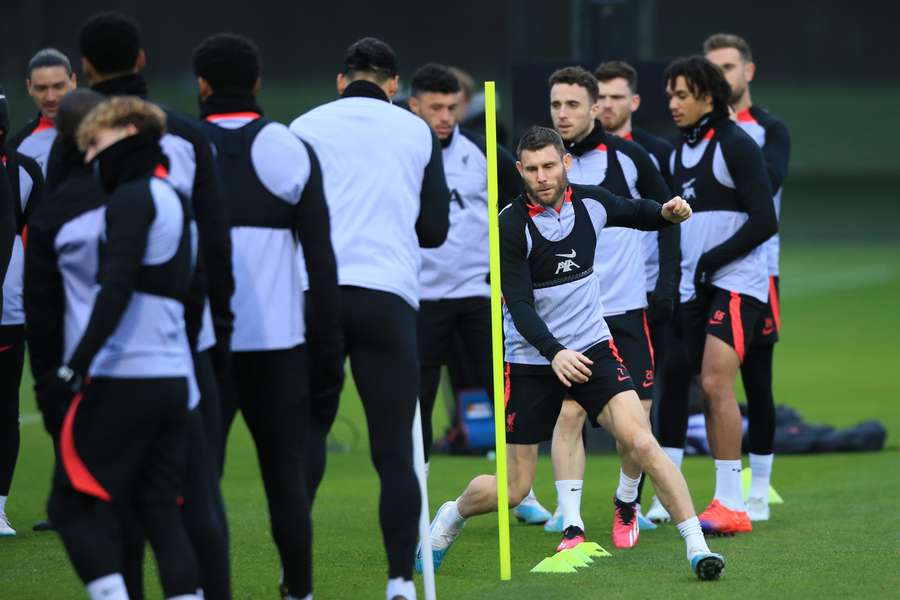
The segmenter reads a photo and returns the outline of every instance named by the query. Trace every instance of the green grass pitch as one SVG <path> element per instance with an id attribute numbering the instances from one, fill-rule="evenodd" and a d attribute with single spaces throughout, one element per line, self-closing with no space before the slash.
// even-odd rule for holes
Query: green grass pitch
<path id="1" fill-rule="evenodd" d="M 897 450 L 900 432 L 900 314 L 900 245 L 786 247 L 783 261 L 782 340 L 776 351 L 776 401 L 799 408 L 808 420 L 844 426 L 869 418 L 880 418 L 889 429 L 888 449 L 882 453 L 778 457 L 772 480 L 787 504 L 773 507 L 771 520 L 742 537 L 711 540 L 711 547 L 725 554 L 729 565 L 721 582 L 701 585 L 690 574 L 676 529 L 671 524 L 643 534 L 636 549 L 616 552 L 611 543 L 612 498 L 618 465 L 612 456 L 589 456 L 583 507 L 589 538 L 612 551 L 613 556 L 571 575 L 531 575 L 528 570 L 552 551 L 559 539 L 537 527 L 511 525 L 513 581 L 500 583 L 495 516 L 471 520 L 437 576 L 438 597 L 456 599 L 695 598 L 895 597 L 900 586 L 900 462 Z M 346 391 L 336 435 L 343 441 L 350 440 L 348 423 L 355 423 L 361 434 L 352 452 L 332 454 L 315 509 L 315 598 L 320 599 L 383 598 L 386 569 L 377 517 L 378 483 L 368 457 L 361 407 L 352 386 Z M 32 395 L 26 390 L 23 399 L 22 449 L 7 511 L 20 535 L 0 541 L 0 599 L 61 599 L 85 597 L 55 534 L 33 534 L 29 526 L 42 517 L 51 468 L 50 447 L 36 416 Z M 275 598 L 279 571 L 254 454 L 246 429 L 240 421 L 231 436 L 224 490 L 230 520 L 234 597 L 238 599 Z M 435 457 L 431 469 L 430 496 L 432 509 L 458 494 L 472 475 L 492 470 L 487 459 Z M 709 500 L 713 487 L 712 467 L 708 458 L 687 459 L 684 469 L 699 510 Z M 555 496 L 549 460 L 542 458 L 536 483 L 537 496 L 551 509 Z M 148 561 L 147 598 L 161 598 L 152 563 Z"/>

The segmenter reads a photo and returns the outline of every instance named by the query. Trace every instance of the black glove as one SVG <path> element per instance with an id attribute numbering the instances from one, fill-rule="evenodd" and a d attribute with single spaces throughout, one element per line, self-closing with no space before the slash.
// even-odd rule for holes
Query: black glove
<path id="1" fill-rule="evenodd" d="M 81 390 L 82 378 L 76 374 L 67 366 L 63 365 L 57 369 L 43 375 L 35 382 L 35 389 L 36 401 L 39 409 L 42 413 L 45 429 L 54 439 L 58 438 L 65 416 L 74 397 Z"/>
<path id="2" fill-rule="evenodd" d="M 668 322 L 672 320 L 674 313 L 674 297 L 655 292 L 650 296 L 649 305 L 647 311 L 648 320 L 655 324 Z"/>

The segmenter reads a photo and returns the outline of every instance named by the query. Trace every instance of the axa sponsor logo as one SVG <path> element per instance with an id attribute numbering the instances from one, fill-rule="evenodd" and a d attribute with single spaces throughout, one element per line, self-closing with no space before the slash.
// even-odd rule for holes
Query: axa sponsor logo
<path id="1" fill-rule="evenodd" d="M 559 262 L 556 270 L 556 274 L 569 272 L 573 269 L 577 269 L 581 267 L 573 260 L 576 256 L 576 252 L 573 248 L 570 253 L 558 254 L 555 256 L 567 259 Z"/>
<path id="2" fill-rule="evenodd" d="M 684 200 L 695 199 L 696 197 L 696 193 L 693 186 L 697 178 L 692 178 L 682 183 L 682 188 L 683 188 L 681 196 Z"/>

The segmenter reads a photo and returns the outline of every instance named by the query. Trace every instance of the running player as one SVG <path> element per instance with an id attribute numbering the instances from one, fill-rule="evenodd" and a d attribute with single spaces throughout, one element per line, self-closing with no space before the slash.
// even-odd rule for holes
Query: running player
<path id="1" fill-rule="evenodd" d="M 682 264 L 680 324 L 690 372 L 700 372 L 700 389 L 706 415 L 707 432 L 716 467 L 716 487 L 714 499 L 700 517 L 705 530 L 714 534 L 752 531 L 741 489 L 741 420 L 734 393 L 736 375 L 753 340 L 769 290 L 764 242 L 778 230 L 771 189 L 761 150 L 751 138 L 729 118 L 728 110 L 731 91 L 720 69 L 701 55 L 675 60 L 664 73 L 670 111 L 682 134 L 671 162 L 673 187 L 695 208 L 695 218 L 681 229 Z M 687 376 L 669 367 L 665 392 L 660 407 L 660 441 L 676 464 L 680 466 L 687 416 Z"/>
<path id="2" fill-rule="evenodd" d="M 569 185 L 566 173 L 573 163 L 558 133 L 547 128 L 533 127 L 526 132 L 519 144 L 517 165 L 527 190 L 500 214 L 500 243 L 506 366 L 506 414 L 509 466 L 509 504 L 515 506 L 532 486 L 538 455 L 538 443 L 551 437 L 565 394 L 570 394 L 587 411 L 592 427 L 602 426 L 617 439 L 624 472 L 634 481 L 645 469 L 663 494 L 667 506 L 676 515 L 692 569 L 700 579 L 718 579 L 724 567 L 724 558 L 708 550 L 684 480 L 656 443 L 627 367 L 623 364 L 602 315 L 601 281 L 593 275 L 598 237 L 605 225 L 654 230 L 689 218 L 690 206 L 678 197 L 661 206 L 654 201 L 620 198 L 597 186 Z M 472 480 L 459 499 L 443 503 L 431 525 L 434 563 L 438 568 L 469 517 L 497 511 L 496 476 L 482 475 Z M 557 550 L 569 549 L 584 541 L 583 530 L 569 526 Z M 570 521 L 574 507 L 564 502 L 564 517 Z M 419 547 L 416 560 L 420 563 L 423 549 Z"/>
<path id="3" fill-rule="evenodd" d="M 741 373 L 748 406 L 749 462 L 752 474 L 747 509 L 751 521 L 764 521 L 769 519 L 769 489 L 774 456 L 775 408 L 772 386 L 774 344 L 778 341 L 780 330 L 779 269 L 780 239 L 777 233 L 764 244 L 769 278 L 769 294 L 757 332 L 741 367 Z M 752 137 L 762 149 L 774 197 L 776 217 L 780 214 L 783 181 L 787 174 L 790 151 L 790 138 L 787 125 L 767 111 L 752 103 L 750 88 L 756 69 L 749 44 L 742 37 L 732 34 L 720 33 L 709 37 L 704 43 L 703 48 L 707 58 L 722 69 L 732 91 L 730 102 L 738 125 Z"/>
<path id="4" fill-rule="evenodd" d="M 598 82 L 591 73 L 580 67 L 567 67 L 552 74 L 549 80 L 551 118 L 573 158 L 568 174 L 569 180 L 580 184 L 599 185 L 618 196 L 636 198 L 642 197 L 663 201 L 669 196 L 668 187 L 647 152 L 632 142 L 607 134 L 599 121 Z M 654 387 L 654 353 L 649 334 L 645 280 L 644 233 L 631 228 L 609 227 L 598 238 L 595 274 L 599 279 L 603 314 L 626 367 L 641 380 L 635 386 L 649 419 Z M 580 506 L 585 459 L 582 431 L 586 414 L 576 401 L 565 400 L 554 434 L 552 452 L 559 506 L 566 504 Z M 613 538 L 617 548 L 633 547 L 639 534 L 637 498 L 640 476 L 634 481 L 622 471 L 614 505 L 615 513 Z M 670 268 L 662 274 L 668 284 L 659 285 L 659 303 L 672 306 L 675 270 Z M 547 530 L 563 530 L 572 525 L 585 528 L 578 513 L 571 523 L 548 523 Z M 663 246 L 663 260 L 678 252 L 672 243 Z M 674 240 L 667 227 L 660 235 L 665 240 Z"/>

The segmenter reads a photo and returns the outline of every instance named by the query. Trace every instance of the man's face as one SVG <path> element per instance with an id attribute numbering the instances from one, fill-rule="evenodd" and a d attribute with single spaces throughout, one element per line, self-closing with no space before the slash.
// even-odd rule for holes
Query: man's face
<path id="1" fill-rule="evenodd" d="M 457 112 L 461 97 L 461 92 L 451 93 L 429 92 L 423 92 L 409 98 L 410 109 L 424 120 L 442 141 L 446 139 L 451 135 L 457 121 Z"/>
<path id="2" fill-rule="evenodd" d="M 599 95 L 598 102 L 600 110 L 600 119 L 605 130 L 612 132 L 620 130 L 629 120 L 632 114 L 638 107 L 640 99 L 637 95 L 633 94 L 626 78 L 619 77 L 606 81 L 598 81 L 598 87 Z"/>
<path id="3" fill-rule="evenodd" d="M 747 91 L 749 83 L 753 80 L 755 72 L 755 64 L 751 62 L 745 62 L 739 51 L 734 48 L 719 48 L 706 53 L 706 58 L 722 70 L 731 89 L 730 104 L 734 104 L 741 100 Z"/>
<path id="4" fill-rule="evenodd" d="M 44 117 L 53 121 L 56 117 L 59 105 L 64 96 L 76 87 L 76 77 L 73 72 L 70 76 L 62 65 L 52 67 L 41 67 L 32 70 L 30 78 L 26 80 L 27 90 Z"/>
<path id="5" fill-rule="evenodd" d="M 678 76 L 674 82 L 670 81 L 666 91 L 669 101 L 669 108 L 675 123 L 678 127 L 690 127 L 699 121 L 704 115 L 712 110 L 712 102 L 708 95 L 699 98 L 695 97 L 689 89 L 683 76 Z"/>
<path id="6" fill-rule="evenodd" d="M 577 141 L 583 138 L 590 132 L 599 111 L 598 103 L 593 102 L 587 90 L 581 85 L 558 83 L 552 86 L 550 93 L 550 111 L 554 127 L 559 133 L 565 142 Z"/>
<path id="7" fill-rule="evenodd" d="M 90 163 L 100 153 L 117 142 L 125 138 L 137 134 L 137 129 L 132 125 L 128 125 L 124 127 L 102 127 L 97 129 L 89 141 L 85 153 L 85 163 Z"/>
<path id="8" fill-rule="evenodd" d="M 524 150 L 516 164 L 518 170 L 522 178 L 527 195 L 532 200 L 543 206 L 554 206 L 562 197 L 568 184 L 566 172 L 571 163 L 571 155 L 561 156 L 553 145 L 549 145 L 534 151 Z"/>

